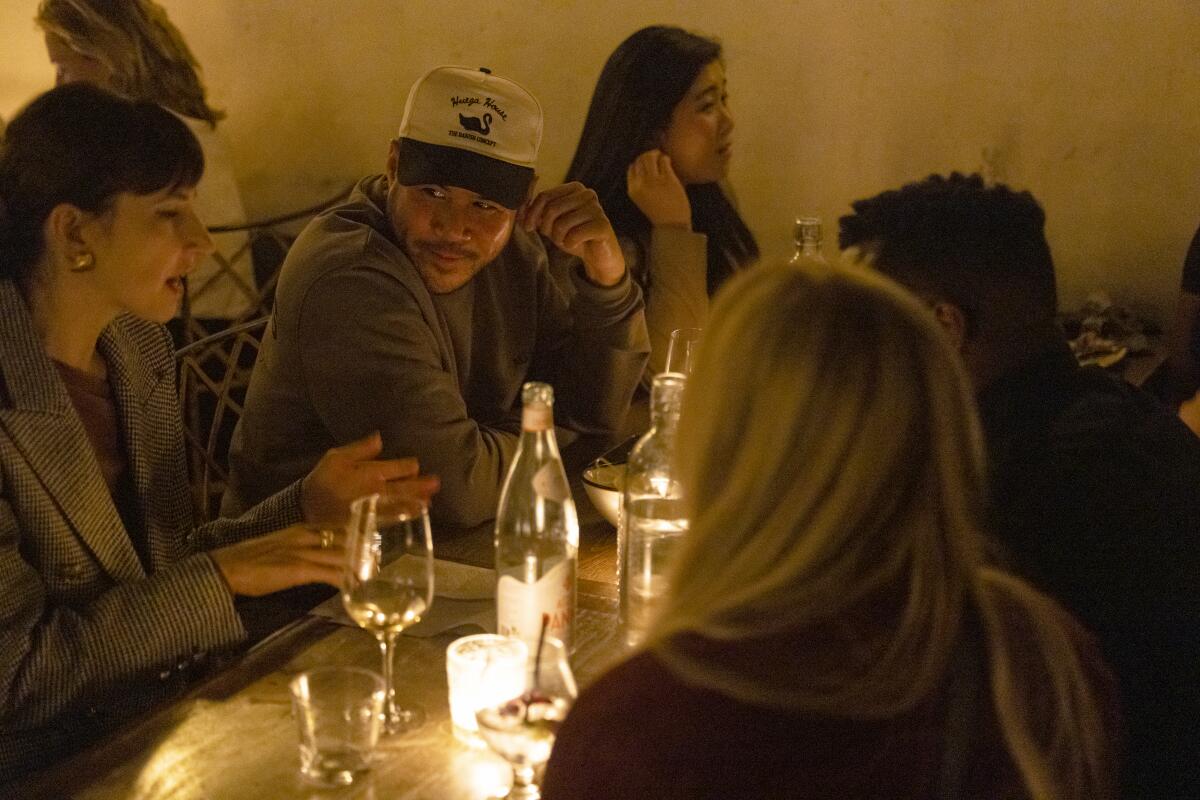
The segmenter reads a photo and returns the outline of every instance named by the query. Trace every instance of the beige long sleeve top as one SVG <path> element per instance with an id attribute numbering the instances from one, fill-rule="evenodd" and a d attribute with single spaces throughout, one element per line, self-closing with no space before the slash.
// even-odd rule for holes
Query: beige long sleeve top
<path id="1" fill-rule="evenodd" d="M 630 272 L 642 287 L 646 302 L 645 314 L 651 349 L 650 359 L 647 366 L 646 379 L 664 370 L 672 331 L 687 327 L 703 328 L 707 320 L 709 300 L 707 290 L 707 236 L 686 228 L 674 226 L 653 226 L 646 248 L 639 248 L 631 238 L 621 237 L 621 244 Z"/>

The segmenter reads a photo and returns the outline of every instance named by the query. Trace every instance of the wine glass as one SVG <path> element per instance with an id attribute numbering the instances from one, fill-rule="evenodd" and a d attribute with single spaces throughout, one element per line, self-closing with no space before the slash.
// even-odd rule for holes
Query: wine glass
<path id="1" fill-rule="evenodd" d="M 562 641 L 543 635 L 535 652 L 531 654 L 524 689 L 520 695 L 499 704 L 481 708 L 475 713 L 480 734 L 490 747 L 511 765 L 513 772 L 513 787 L 505 796 L 509 800 L 538 800 L 541 792 L 534 781 L 535 771 L 549 759 L 557 731 L 577 695 L 577 688 Z"/>
<path id="2" fill-rule="evenodd" d="M 374 634 L 380 643 L 386 692 L 384 715 L 385 729 L 390 735 L 417 727 L 425 720 L 421 708 L 401 708 L 396 705 L 394 679 L 394 644 L 401 631 L 419 621 L 432 605 L 434 587 L 432 539 L 427 507 L 419 500 L 391 498 L 374 494 L 353 501 L 347 531 L 347 545 L 341 595 L 347 613 L 358 625 Z"/>
<path id="3" fill-rule="evenodd" d="M 665 372 L 670 372 L 689 375 L 694 367 L 696 352 L 702 337 L 702 329 L 693 327 L 675 329 L 671 334 L 667 356 Z"/>

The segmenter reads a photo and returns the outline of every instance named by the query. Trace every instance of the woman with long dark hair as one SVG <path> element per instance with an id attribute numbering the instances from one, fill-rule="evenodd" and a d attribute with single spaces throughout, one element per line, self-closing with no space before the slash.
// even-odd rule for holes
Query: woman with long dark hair
<path id="1" fill-rule="evenodd" d="M 662 371 L 671 330 L 683 327 L 704 327 L 709 297 L 735 271 L 758 259 L 758 246 L 723 187 L 731 160 L 733 120 L 729 107 L 720 43 L 672 26 L 650 26 L 630 35 L 610 56 L 599 77 L 579 143 L 565 180 L 578 181 L 595 190 L 622 243 L 631 271 L 646 292 L 646 313 L 652 348 L 649 371 Z"/>
<path id="2" fill-rule="evenodd" d="M 377 436 L 329 452 L 310 474 L 239 517 L 193 526 L 170 339 L 161 323 L 173 317 L 182 292 L 182 279 L 212 247 L 191 202 L 205 163 L 198 142 L 181 120 L 154 103 L 129 101 L 83 82 L 56 88 L 35 100 L 12 121 L 0 146 L 0 783 L 60 756 L 176 691 L 208 656 L 243 643 L 248 632 L 234 605 L 234 595 L 259 595 L 311 582 L 339 584 L 342 540 L 330 531 L 345 521 L 352 498 L 380 490 L 427 496 L 434 486 L 416 478 L 414 461 L 371 461 L 382 447 Z"/>

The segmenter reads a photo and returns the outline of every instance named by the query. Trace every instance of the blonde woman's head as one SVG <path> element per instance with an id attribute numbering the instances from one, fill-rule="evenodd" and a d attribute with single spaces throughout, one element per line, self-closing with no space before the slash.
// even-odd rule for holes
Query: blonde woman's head
<path id="1" fill-rule="evenodd" d="M 197 73 L 197 65 L 181 34 L 169 20 L 164 9 L 152 0 L 42 0 L 35 20 L 45 34 L 47 51 L 56 71 L 56 84 L 85 80 L 133 99 L 155 102 L 185 116 L 215 124 L 225 115 L 209 106 L 204 87 Z"/>
<path id="2" fill-rule="evenodd" d="M 898 638 L 878 644 L 865 658 L 907 659 L 931 637 L 955 635 L 960 618 L 959 597 L 979 559 L 976 532 L 983 495 L 982 451 L 966 380 L 928 312 L 894 283 L 865 271 L 766 267 L 742 273 L 715 302 L 681 418 L 679 462 L 694 525 L 676 565 L 671 599 L 659 621 L 660 634 L 689 630 L 722 639 L 759 637 L 826 624 L 883 595 L 894 598 Z M 901 700 L 891 689 L 863 705 L 862 713 L 882 713 Z"/>
<path id="3" fill-rule="evenodd" d="M 1031 793 L 1036 797 L 1102 797 L 1103 731 L 1062 611 L 1026 584 L 984 565 L 981 529 L 985 489 L 983 447 L 967 377 L 928 308 L 888 278 L 863 268 L 777 267 L 743 271 L 717 296 L 685 397 L 678 435 L 678 465 L 688 500 L 691 528 L 673 562 L 667 596 L 647 635 L 646 646 L 684 679 L 757 705 L 859 719 L 895 718 L 945 689 L 952 655 L 981 638 L 1002 733 Z M 1055 718 L 1048 724 L 1028 710 L 1043 686 L 1053 697 Z M 1031 650 L 1043 658 L 1030 672 Z"/>

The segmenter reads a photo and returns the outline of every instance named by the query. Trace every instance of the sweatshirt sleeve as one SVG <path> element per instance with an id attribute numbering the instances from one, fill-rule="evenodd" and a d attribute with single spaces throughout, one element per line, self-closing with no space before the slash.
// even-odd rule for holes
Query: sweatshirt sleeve
<path id="1" fill-rule="evenodd" d="M 378 429 L 383 436 L 383 458 L 417 456 L 423 473 L 439 475 L 442 486 L 431 507 L 436 522 L 453 526 L 474 526 L 494 516 L 497 494 L 517 445 L 516 434 L 480 425 L 471 418 L 456 379 L 443 362 L 428 322 L 423 316 L 417 300 L 403 284 L 381 270 L 365 269 L 335 270 L 316 280 L 305 294 L 296 325 L 302 364 L 302 380 L 313 408 L 335 441 L 350 441 Z"/>

